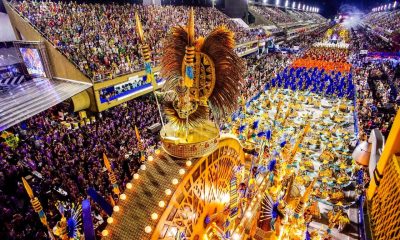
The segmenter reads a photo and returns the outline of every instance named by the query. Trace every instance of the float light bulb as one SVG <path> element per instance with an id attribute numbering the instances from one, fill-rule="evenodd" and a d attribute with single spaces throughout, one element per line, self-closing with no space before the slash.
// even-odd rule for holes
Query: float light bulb
<path id="1" fill-rule="evenodd" d="M 121 194 L 120 197 L 121 200 L 126 200 L 126 194 Z"/>
<path id="2" fill-rule="evenodd" d="M 172 191 L 170 189 L 166 189 L 165 192 L 166 195 L 171 195 Z"/>
<path id="3" fill-rule="evenodd" d="M 156 213 L 152 213 L 151 216 L 152 220 L 157 220 L 158 218 L 158 214 Z"/>
<path id="4" fill-rule="evenodd" d="M 160 206 L 158 207 L 164 208 L 165 206 L 165 202 L 164 201 L 160 201 L 158 205 Z"/>
<path id="5" fill-rule="evenodd" d="M 113 207 L 113 211 L 115 212 L 119 212 L 120 209 L 119 206 L 118 207 L 117 205 Z"/>
<path id="6" fill-rule="evenodd" d="M 145 232 L 148 233 L 149 233 L 153 230 L 152 229 L 150 226 L 146 226 L 145 228 Z"/>

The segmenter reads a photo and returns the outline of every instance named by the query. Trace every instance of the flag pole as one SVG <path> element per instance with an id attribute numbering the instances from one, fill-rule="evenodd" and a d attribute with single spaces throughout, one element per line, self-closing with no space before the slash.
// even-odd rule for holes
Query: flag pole
<path id="1" fill-rule="evenodd" d="M 157 85 L 151 65 L 151 51 L 149 46 L 145 41 L 144 35 L 141 23 L 137 12 L 135 12 L 136 24 L 136 31 L 138 35 L 141 46 L 141 51 L 144 62 L 145 70 L 147 78 L 147 82 L 150 82 L 152 85 L 152 91 L 154 95 L 156 102 L 162 125 L 163 127 L 164 125 L 164 121 L 162 116 L 161 109 L 156 92 Z"/>

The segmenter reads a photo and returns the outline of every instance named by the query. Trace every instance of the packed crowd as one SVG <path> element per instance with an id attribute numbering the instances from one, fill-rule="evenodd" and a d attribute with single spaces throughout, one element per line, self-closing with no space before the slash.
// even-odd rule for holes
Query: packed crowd
<path id="1" fill-rule="evenodd" d="M 331 71 L 348 72 L 351 70 L 351 64 L 343 62 L 333 62 L 322 60 L 315 60 L 307 58 L 299 58 L 294 61 L 292 66 L 296 68 L 300 68 L 304 67 L 309 68 L 314 68 L 323 69 L 327 71 Z"/>
<path id="2" fill-rule="evenodd" d="M 310 21 L 308 20 L 317 21 L 315 20 L 322 21 L 326 21 L 326 19 L 319 14 L 318 13 L 310 12 L 300 12 L 296 10 L 287 10 L 287 14 L 288 13 L 298 21 Z"/>
<path id="3" fill-rule="evenodd" d="M 79 4 L 75 2 L 47 1 L 27 1 L 13 1 L 12 4 L 19 13 L 28 20 L 41 32 L 83 72 L 90 77 L 96 80 L 101 80 L 143 69 L 140 59 L 139 52 L 138 38 L 135 31 L 135 12 L 139 13 L 147 40 L 153 50 L 153 59 L 157 64 L 163 39 L 169 30 L 171 26 L 182 25 L 186 24 L 189 8 L 188 6 L 164 6 L 125 4 Z M 245 29 L 215 8 L 203 7 L 195 7 L 196 33 L 203 36 L 219 25 L 224 25 L 235 32 L 236 42 L 241 43 L 257 39 L 261 31 Z"/>
<path id="4" fill-rule="evenodd" d="M 391 11 L 371 12 L 364 17 L 364 22 L 372 26 L 382 33 L 382 34 L 386 36 L 391 35 L 386 33 L 387 32 L 391 33 L 394 31 L 398 30 L 400 27 L 400 9 L 395 10 Z"/>
<path id="5" fill-rule="evenodd" d="M 367 50 L 370 52 L 390 52 L 391 48 L 390 43 L 383 41 L 377 36 L 374 34 L 367 34 L 366 30 L 359 26 L 358 26 L 351 29 L 351 34 L 353 42 L 353 49 L 360 50 Z"/>
<path id="6" fill-rule="evenodd" d="M 278 8 L 272 7 L 267 7 L 259 6 L 253 5 L 255 6 L 250 6 L 251 9 L 265 18 L 265 20 L 278 24 L 285 23 L 293 23 L 298 21 L 298 19 Z"/>
<path id="7" fill-rule="evenodd" d="M 26 177 L 42 204 L 51 226 L 61 218 L 55 205 L 57 200 L 73 203 L 77 203 L 87 196 L 86 191 L 89 187 L 93 187 L 106 199 L 113 194 L 108 176 L 103 166 L 102 156 L 104 152 L 111 161 L 121 190 L 140 165 L 140 159 L 134 131 L 134 124 L 140 129 L 145 148 L 157 144 L 156 135 L 152 135 L 143 130 L 148 126 L 159 121 L 156 107 L 151 98 L 144 97 L 110 109 L 95 116 L 96 121 L 78 128 L 69 129 L 62 122 L 70 123 L 80 121 L 62 104 L 57 106 L 30 119 L 18 126 L 7 130 L 19 137 L 18 146 L 14 149 L 1 142 L 0 161 L 3 167 L 0 171 L 0 212 L 1 223 L 0 239 L 46 239 L 47 234 L 29 203 L 29 199 L 21 183 L 21 177 Z M 262 55 L 258 57 L 253 55 L 245 58 L 248 68 L 246 75 L 246 85 L 243 89 L 242 95 L 249 98 L 292 61 L 294 55 L 284 55 L 280 53 Z M 92 207 L 96 221 L 101 224 L 107 215 L 93 202 Z M 64 112 L 61 120 L 59 112 Z"/>
<path id="8" fill-rule="evenodd" d="M 393 122 L 396 111 L 399 110 L 400 102 L 400 65 L 393 59 L 383 57 L 371 58 L 369 54 L 376 53 L 389 53 L 393 51 L 393 47 L 368 29 L 361 26 L 357 26 L 351 29 L 351 35 L 352 43 L 351 45 L 352 59 L 355 74 L 354 78 L 357 90 L 357 108 L 359 119 L 359 127 L 362 138 L 365 140 L 372 129 L 377 128 L 387 137 Z M 379 13 L 371 13 L 367 15 L 366 19 L 369 23 L 386 24 L 377 19 L 383 20 L 384 16 L 388 16 L 395 17 L 396 12 L 383 12 Z M 399 17 L 391 19 L 395 24 Z M 367 53 L 361 54 L 361 50 L 367 50 Z"/>
<path id="9" fill-rule="evenodd" d="M 274 7 L 258 6 L 254 5 L 249 7 L 251 9 L 265 18 L 265 20 L 278 24 L 285 24 L 298 22 L 303 21 L 315 21 L 313 22 L 321 21 L 325 21 L 326 19 L 319 14 L 317 13 L 301 12 L 293 10 L 285 10 L 285 11 L 279 8 Z"/>
<path id="10" fill-rule="evenodd" d="M 157 144 L 156 135 L 146 132 L 146 127 L 160 121 L 156 106 L 151 97 L 143 97 L 118 106 L 98 114 L 95 122 L 78 128 L 69 129 L 60 121 L 71 122 L 77 121 L 75 117 L 61 104 L 35 116 L 18 126 L 8 130 L 20 139 L 15 149 L 2 142 L 0 144 L 0 163 L 2 167 L 0 171 L 0 239 L 46 239 L 46 230 L 42 227 L 37 215 L 32 208 L 27 195 L 21 182 L 21 177 L 27 178 L 35 194 L 40 200 L 51 227 L 61 218 L 55 205 L 57 200 L 77 204 L 87 197 L 86 191 L 91 186 L 107 200 L 112 196 L 112 188 L 102 160 L 102 153 L 106 154 L 112 163 L 119 187 L 123 191 L 125 185 L 132 177 L 134 172 L 139 168 L 141 159 L 135 135 L 134 124 L 140 129 L 141 138 L 146 149 Z M 95 203 L 92 203 L 92 209 L 98 226 L 106 216 Z M 64 119 L 60 120 L 60 112 L 64 113 Z"/>
<path id="11" fill-rule="evenodd" d="M 394 65 L 389 61 L 376 61 L 374 62 L 364 61 L 361 66 L 355 69 L 355 82 L 357 86 L 357 108 L 359 120 L 360 135 L 366 140 L 367 137 L 372 129 L 378 128 L 386 138 L 393 123 L 396 111 L 400 110 L 400 64 Z"/>
<path id="12" fill-rule="evenodd" d="M 348 63 L 347 60 L 349 54 L 349 50 L 347 49 L 336 47 L 321 47 L 313 46 L 308 50 L 304 53 L 302 57 L 297 59 L 293 63 L 293 67 L 298 68 L 304 67 L 309 68 L 314 68 L 323 69 L 326 71 L 330 71 L 349 72 L 351 68 L 351 64 Z"/>
<path id="13" fill-rule="evenodd" d="M 303 55 L 303 58 L 305 58 L 313 60 L 319 60 L 331 62 L 347 62 L 348 50 L 346 49 L 341 48 L 323 47 L 314 47 L 310 49 Z"/>
<path id="14" fill-rule="evenodd" d="M 0 239 L 46 239 L 46 232 L 30 205 L 29 199 L 21 183 L 21 177 L 27 177 L 36 195 L 41 201 L 51 226 L 61 218 L 55 205 L 57 200 L 73 203 L 77 203 L 87 196 L 86 191 L 91 186 L 107 199 L 112 195 L 111 185 L 102 162 L 102 154 L 105 153 L 112 162 L 119 186 L 122 190 L 139 166 L 141 161 L 134 129 L 135 124 L 139 129 L 146 149 L 157 144 L 156 135 L 146 132 L 146 127 L 160 121 L 153 98 L 149 95 L 110 109 L 95 116 L 96 121 L 78 128 L 70 129 L 60 122 L 76 122 L 77 118 L 62 104 L 37 115 L 8 131 L 19 137 L 19 143 L 15 149 L 0 141 L 0 163 Z M 170 26 L 178 23 L 184 24 L 186 20 L 187 7 L 120 5 L 82 4 L 59 2 L 24 2 L 14 2 L 17 9 L 26 17 L 86 73 L 97 78 L 109 74 L 122 73 L 126 65 L 128 72 L 139 65 L 137 37 L 134 31 L 134 12 L 139 8 L 144 27 L 148 34 L 148 39 L 154 49 L 160 49 L 161 45 L 160 39 Z M 246 99 L 250 99 L 265 86 L 304 89 L 325 94 L 351 98 L 356 90 L 361 134 L 365 138 L 370 130 L 377 126 L 386 136 L 393 122 L 395 110 L 400 107 L 400 67 L 387 62 L 372 63 L 363 61 L 359 67 L 354 69 L 354 89 L 352 75 L 323 66 L 319 69 L 299 63 L 299 66 L 290 67 L 297 55 L 277 53 L 246 56 L 247 70 L 241 95 Z M 196 30 L 199 34 L 205 34 L 218 24 L 224 23 L 235 30 L 238 39 L 246 41 L 254 38 L 255 34 L 243 31 L 218 11 L 210 8 L 196 8 L 196 16 L 199 23 Z M 347 64 L 348 50 L 322 47 L 307 49 L 302 60 Z M 303 50 L 322 37 L 322 28 L 285 44 L 289 46 L 297 45 Z M 102 98 L 108 99 L 124 91 L 129 91 L 143 82 L 135 82 L 110 91 L 104 91 Z M 107 217 L 96 204 L 92 204 L 93 213 L 101 219 Z M 285 17 L 273 17 L 278 21 L 290 21 Z M 354 48 L 359 50 L 362 38 L 357 45 L 353 44 Z M 279 9 L 278 15 L 287 14 Z M 59 112 L 64 112 L 61 120 Z"/>
<path id="15" fill-rule="evenodd" d="M 314 42 L 319 42 L 322 38 L 322 34 L 326 31 L 329 26 L 330 25 L 325 24 L 311 31 L 306 34 L 301 34 L 297 37 L 290 40 L 282 44 L 283 47 L 288 47 L 290 48 L 294 46 L 299 46 L 300 49 L 306 50 L 311 47 Z"/>
<path id="16" fill-rule="evenodd" d="M 266 83 L 267 83 L 288 65 L 293 60 L 294 56 L 293 54 L 286 54 L 284 55 L 280 53 L 274 53 L 265 55 L 257 56 L 253 55 L 245 58 L 247 69 L 245 80 L 245 84 L 242 90 L 241 97 L 242 95 L 245 99 L 249 99 L 252 97 L 263 88 Z"/>
<path id="17" fill-rule="evenodd" d="M 251 55 L 244 58 L 246 62 L 247 70 L 245 77 L 245 84 L 242 90 L 242 95 L 246 99 L 250 99 L 268 83 L 288 66 L 292 64 L 298 56 L 297 54 L 288 53 L 284 54 L 279 51 L 257 56 L 255 55 Z M 298 46 L 301 52 L 306 50 L 313 43 L 322 39 L 322 35 L 326 30 L 328 26 L 322 26 L 306 34 L 300 34 L 298 38 L 282 43 L 280 47 L 291 49 L 295 46 Z"/>

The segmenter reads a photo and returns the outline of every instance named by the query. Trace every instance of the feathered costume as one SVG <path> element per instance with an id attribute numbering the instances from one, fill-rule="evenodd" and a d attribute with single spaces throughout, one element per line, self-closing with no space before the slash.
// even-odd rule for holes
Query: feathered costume
<path id="1" fill-rule="evenodd" d="M 194 17 L 193 10 L 191 10 L 187 27 L 178 26 L 173 28 L 171 33 L 166 39 L 164 43 L 164 50 L 161 62 L 162 67 L 161 74 L 166 81 L 163 91 L 168 92 L 173 92 L 172 100 L 166 102 L 164 110 L 171 123 L 176 124 L 181 127 L 188 123 L 191 127 L 196 127 L 209 117 L 209 106 L 215 120 L 219 120 L 232 113 L 237 107 L 236 97 L 239 96 L 242 85 L 244 69 L 244 64 L 241 58 L 237 56 L 234 50 L 234 33 L 223 26 L 216 28 L 205 38 L 201 37 L 195 40 L 194 35 Z"/>

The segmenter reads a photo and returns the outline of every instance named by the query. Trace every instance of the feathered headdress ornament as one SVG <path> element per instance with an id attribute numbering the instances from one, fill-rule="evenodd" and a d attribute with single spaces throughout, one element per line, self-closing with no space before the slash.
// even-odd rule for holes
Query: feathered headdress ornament
<path id="1" fill-rule="evenodd" d="M 175 94 L 174 100 L 166 103 L 165 108 L 165 112 L 170 121 L 181 126 L 187 123 L 193 127 L 209 117 L 209 109 L 210 107 L 215 120 L 218 120 L 232 113 L 237 107 L 237 101 L 233 100 L 240 94 L 239 90 L 243 80 L 244 64 L 234 51 L 234 33 L 223 26 L 218 27 L 211 32 L 208 36 L 195 39 L 194 22 L 194 13 L 192 8 L 189 16 L 188 25 L 185 27 L 180 26 L 171 28 L 172 30 L 165 40 L 163 54 L 161 61 L 161 75 L 166 81 L 164 88 L 165 91 L 173 91 Z"/>

